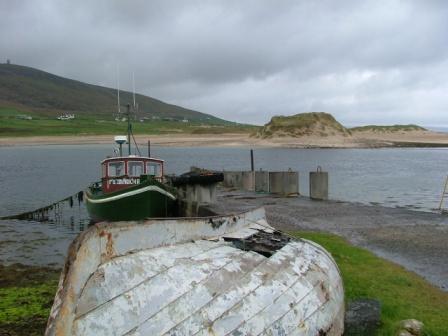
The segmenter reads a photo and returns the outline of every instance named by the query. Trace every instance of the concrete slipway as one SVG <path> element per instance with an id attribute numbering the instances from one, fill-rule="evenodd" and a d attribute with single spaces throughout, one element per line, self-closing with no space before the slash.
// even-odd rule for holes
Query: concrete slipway
<path id="1" fill-rule="evenodd" d="M 343 286 L 339 271 L 332 257 L 321 247 L 309 241 L 293 239 L 273 229 L 266 221 L 264 208 L 260 208 L 242 214 L 216 217 L 97 224 L 79 235 L 70 248 L 45 335 L 339 335 L 343 334 L 344 301 Z"/>

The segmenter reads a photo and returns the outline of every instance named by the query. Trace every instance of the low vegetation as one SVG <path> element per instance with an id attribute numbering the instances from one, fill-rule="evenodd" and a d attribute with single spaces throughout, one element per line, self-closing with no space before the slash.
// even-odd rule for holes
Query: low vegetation
<path id="1" fill-rule="evenodd" d="M 378 133 L 397 132 L 422 131 L 426 131 L 428 130 L 420 126 L 412 124 L 407 124 L 409 125 L 394 125 L 386 126 L 370 125 L 351 128 L 350 127 L 350 131 L 355 132 L 376 132 Z"/>
<path id="2" fill-rule="evenodd" d="M 309 113 L 303 113 L 290 116 L 276 116 L 272 118 L 270 122 L 265 125 L 254 134 L 255 136 L 263 138 L 282 137 L 288 136 L 289 137 L 314 136 L 324 137 L 337 135 L 346 137 L 351 135 L 349 130 L 348 130 L 343 126 L 330 114 L 323 112 L 311 112 Z"/>
<path id="3" fill-rule="evenodd" d="M 414 273 L 408 271 L 398 265 L 378 257 L 364 249 L 353 246 L 342 238 L 331 234 L 311 232 L 293 232 L 295 236 L 312 240 L 322 245 L 332 254 L 338 265 L 342 274 L 347 302 L 361 298 L 372 298 L 381 301 L 381 327 L 378 335 L 395 335 L 399 321 L 412 318 L 423 321 L 427 335 L 446 335 L 448 328 L 448 294 L 434 287 Z"/>
<path id="4" fill-rule="evenodd" d="M 69 120 L 58 120 L 56 117 L 34 112 L 25 112 L 17 109 L 9 108 L 0 108 L 0 136 L 47 136 L 70 135 L 88 135 L 115 134 L 125 133 L 127 128 L 127 122 L 116 121 L 110 116 L 107 118 L 99 115 L 95 116 L 89 116 L 81 115 Z M 187 122 L 155 119 L 153 120 L 133 121 L 133 130 L 135 134 L 171 134 L 175 133 L 196 134 L 248 133 L 254 129 L 253 126 L 230 123 L 223 125 L 204 124 L 200 122 L 191 121 Z M 26 119 L 30 117 L 33 119 Z"/>
<path id="5" fill-rule="evenodd" d="M 53 270 L 48 268 L 31 267 L 15 264 L 17 265 L 5 266 L 0 265 L 0 335 L 7 335 L 11 336 L 22 335 L 42 335 L 44 332 L 57 287 L 59 275 L 60 271 Z"/>

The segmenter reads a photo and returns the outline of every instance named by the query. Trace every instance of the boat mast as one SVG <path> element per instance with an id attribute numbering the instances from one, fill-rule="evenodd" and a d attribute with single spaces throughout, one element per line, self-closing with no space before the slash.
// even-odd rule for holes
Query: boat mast
<path id="1" fill-rule="evenodd" d="M 131 134 L 132 130 L 131 129 L 130 112 L 130 104 L 127 104 L 127 113 L 128 133 L 128 155 L 131 155 Z"/>
<path id="2" fill-rule="evenodd" d="M 120 118 L 121 111 L 120 104 L 120 96 L 119 79 L 119 66 L 117 63 L 117 102 L 118 112 L 118 116 L 116 117 Z"/>
<path id="3" fill-rule="evenodd" d="M 134 112 L 136 111 L 136 107 L 135 92 L 135 79 L 134 72 L 132 73 L 133 87 L 133 108 Z"/>

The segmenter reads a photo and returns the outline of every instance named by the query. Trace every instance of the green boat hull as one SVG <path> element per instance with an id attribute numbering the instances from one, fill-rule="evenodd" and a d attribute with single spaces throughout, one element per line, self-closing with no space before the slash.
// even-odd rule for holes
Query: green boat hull
<path id="1" fill-rule="evenodd" d="M 175 210 L 176 199 L 172 191 L 163 187 L 161 183 L 153 184 L 143 183 L 111 194 L 95 193 L 89 187 L 85 192 L 86 207 L 93 222 L 106 221 L 118 221 L 139 220 L 154 217 L 165 217 L 172 216 Z"/>

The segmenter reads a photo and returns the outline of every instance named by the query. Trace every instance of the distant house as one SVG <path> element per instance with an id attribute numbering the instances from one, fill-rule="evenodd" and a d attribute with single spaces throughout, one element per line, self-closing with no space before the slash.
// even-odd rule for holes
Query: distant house
<path id="1" fill-rule="evenodd" d="M 56 118 L 59 120 L 68 120 L 75 119 L 75 115 L 73 114 L 65 114 L 64 115 L 60 115 L 60 116 Z"/>
<path id="2" fill-rule="evenodd" d="M 30 116 L 26 115 L 17 115 L 16 118 L 18 119 L 27 120 L 31 120 L 34 119 Z"/>
<path id="3" fill-rule="evenodd" d="M 189 120 L 184 118 L 182 121 L 184 123 L 188 123 L 189 121 Z"/>

